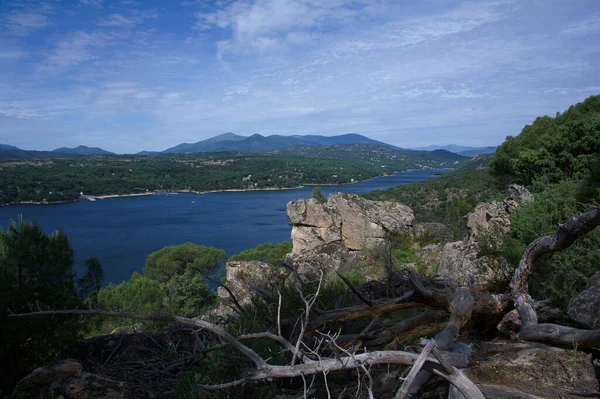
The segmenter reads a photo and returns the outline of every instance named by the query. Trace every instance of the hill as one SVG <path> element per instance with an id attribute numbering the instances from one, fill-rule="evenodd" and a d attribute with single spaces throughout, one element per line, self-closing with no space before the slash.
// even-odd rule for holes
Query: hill
<path id="1" fill-rule="evenodd" d="M 446 145 L 431 145 L 422 147 L 412 148 L 413 150 L 424 151 L 444 150 L 456 153 L 460 153 L 460 152 L 473 150 L 478 147 L 467 146 L 463 146 L 454 144 L 448 144 Z"/>
<path id="2" fill-rule="evenodd" d="M 14 146 L 4 144 L 0 144 L 0 151 L 21 150 L 20 149 Z"/>
<path id="3" fill-rule="evenodd" d="M 72 148 L 65 147 L 61 147 L 56 149 L 51 152 L 55 153 L 67 154 L 90 155 L 114 155 L 114 153 L 102 149 L 98 147 L 89 147 L 81 145 L 80 146 Z"/>
<path id="4" fill-rule="evenodd" d="M 463 151 L 458 152 L 458 154 L 465 156 L 472 157 L 483 154 L 492 154 L 496 152 L 497 146 L 489 146 L 485 147 L 475 148 L 474 149 Z"/>
<path id="5" fill-rule="evenodd" d="M 194 143 L 184 143 L 170 148 L 162 152 L 166 154 L 205 152 L 236 151 L 266 151 L 297 146 L 323 146 L 339 144 L 373 144 L 394 147 L 385 143 L 370 139 L 364 136 L 356 134 L 347 134 L 335 136 L 305 135 L 286 136 L 278 135 L 263 136 L 259 134 L 255 134 L 249 137 L 236 135 L 232 133 L 226 133 L 212 138 Z"/>
<path id="6" fill-rule="evenodd" d="M 427 151 L 444 150 L 465 156 L 470 157 L 474 157 L 481 154 L 490 154 L 494 153 L 497 147 L 495 146 L 478 147 L 455 145 L 457 144 L 448 144 L 446 145 L 431 145 L 424 147 L 413 148 L 413 150 L 422 151 Z"/>

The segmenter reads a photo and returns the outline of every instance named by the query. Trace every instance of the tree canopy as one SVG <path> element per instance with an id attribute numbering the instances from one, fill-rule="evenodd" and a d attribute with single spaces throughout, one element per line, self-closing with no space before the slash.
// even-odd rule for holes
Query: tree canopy
<path id="1" fill-rule="evenodd" d="M 86 326 L 77 319 L 60 317 L 44 320 L 20 320 L 8 319 L 9 308 L 13 313 L 32 311 L 43 309 L 72 309 L 81 307 L 84 298 L 99 289 L 102 279 L 102 267 L 96 258 L 92 258 L 85 261 L 89 271 L 79 278 L 73 273 L 74 253 L 65 234 L 61 230 L 48 235 L 36 224 L 21 219 L 17 222 L 12 222 L 6 231 L 0 231 L 0 321 L 0 367 L 4 372 L 0 389 L 10 388 L 16 381 L 33 368 L 52 360 L 61 351 L 81 338 Z"/>
<path id="2" fill-rule="evenodd" d="M 164 282 L 169 281 L 173 276 L 183 274 L 191 268 L 196 268 L 207 271 L 213 268 L 227 259 L 225 251 L 212 247 L 197 245 L 189 242 L 181 245 L 171 246 L 167 246 L 158 251 L 152 253 L 147 257 L 146 264 L 143 270 L 145 276 L 149 278 Z"/>

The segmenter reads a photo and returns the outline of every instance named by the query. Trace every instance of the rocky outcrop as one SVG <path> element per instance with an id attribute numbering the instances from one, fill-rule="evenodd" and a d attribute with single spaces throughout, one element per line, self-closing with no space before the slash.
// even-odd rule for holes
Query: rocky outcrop
<path id="1" fill-rule="evenodd" d="M 358 251 L 379 246 L 385 243 L 386 234 L 392 231 L 400 231 L 408 229 L 413 224 L 414 214 L 410 208 L 400 203 L 371 201 L 352 194 L 338 193 L 330 196 L 325 204 L 320 203 L 314 199 L 300 199 L 292 201 L 287 205 L 287 214 L 293 224 L 292 234 L 293 248 L 293 255 L 309 250 L 313 250 L 317 247 L 339 241 L 347 251 Z"/>
<path id="2" fill-rule="evenodd" d="M 510 227 L 510 216 L 516 208 L 531 200 L 532 196 L 526 188 L 513 184 L 509 188 L 509 196 L 502 202 L 482 203 L 477 205 L 472 213 L 467 215 L 467 225 L 471 231 L 469 236 L 466 240 L 448 243 L 444 245 L 440 260 L 439 274 L 457 280 L 461 285 L 468 286 L 507 281 L 511 277 L 505 260 L 484 255 L 483 245 L 498 245 L 501 235 L 509 231 Z M 482 244 L 483 237 L 487 243 Z"/>
<path id="3" fill-rule="evenodd" d="M 513 184 L 508 187 L 509 196 L 502 202 L 481 203 L 476 206 L 474 211 L 467 216 L 468 220 L 467 225 L 471 230 L 471 239 L 475 240 L 478 235 L 485 234 L 493 236 L 497 236 L 501 233 L 505 233 L 509 231 L 510 227 L 510 216 L 516 209 L 532 199 L 531 193 L 523 186 Z"/>
<path id="4" fill-rule="evenodd" d="M 302 276 L 315 276 L 321 271 L 328 272 L 338 270 L 343 264 L 353 260 L 359 251 L 375 248 L 384 245 L 388 234 L 394 231 L 409 232 L 414 220 L 414 214 L 410 208 L 400 203 L 370 201 L 353 194 L 337 193 L 328 197 L 326 204 L 313 199 L 298 199 L 287 204 L 287 214 L 293 226 L 291 234 L 293 249 L 286 259 L 287 264 L 291 266 Z"/>
<path id="5" fill-rule="evenodd" d="M 272 284 L 275 271 L 273 267 L 263 262 L 257 261 L 230 261 L 225 265 L 226 273 L 227 286 L 242 307 L 249 305 L 255 295 L 262 290 L 268 290 Z M 234 302 L 229 293 L 223 287 L 219 287 L 217 292 L 220 299 L 219 308 L 215 311 L 214 316 L 224 319 L 230 318 L 236 311 Z"/>
<path id="6" fill-rule="evenodd" d="M 595 329 L 600 328 L 600 271 L 590 278 L 588 288 L 571 300 L 568 307 L 568 313 L 569 317 L 581 324 L 590 329 Z"/>

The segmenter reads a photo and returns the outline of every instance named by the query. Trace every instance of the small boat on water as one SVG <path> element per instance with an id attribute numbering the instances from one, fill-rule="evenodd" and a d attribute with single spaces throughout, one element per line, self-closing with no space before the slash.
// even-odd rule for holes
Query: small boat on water
<path id="1" fill-rule="evenodd" d="M 92 197 L 90 197 L 86 198 L 90 201 L 95 202 L 96 200 L 96 199 Z"/>

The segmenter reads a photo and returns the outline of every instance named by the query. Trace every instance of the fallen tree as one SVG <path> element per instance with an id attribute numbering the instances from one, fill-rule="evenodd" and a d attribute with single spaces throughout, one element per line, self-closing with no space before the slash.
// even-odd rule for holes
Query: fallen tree
<path id="1" fill-rule="evenodd" d="M 382 364 L 412 366 L 407 376 L 397 389 L 396 398 L 414 397 L 434 377 L 441 377 L 452 385 L 450 392 L 452 397 L 485 398 L 481 391 L 461 369 L 468 365 L 468 353 L 461 352 L 461 346 L 458 341 L 462 331 L 470 320 L 480 318 L 488 323 L 503 316 L 514 307 L 519 313 L 521 325 L 517 335 L 518 339 L 570 346 L 576 341 L 579 348 L 600 347 L 600 330 L 584 330 L 556 324 L 538 323 L 537 309 L 540 305 L 528 293 L 527 280 L 536 261 L 542 254 L 564 250 L 600 224 L 600 208 L 595 208 L 561 225 L 555 235 L 540 237 L 529 245 L 513 275 L 509 293 L 493 293 L 470 290 L 451 283 L 436 284 L 412 271 L 404 271 L 414 289 L 397 298 L 378 300 L 365 299 L 345 278 L 344 281 L 364 304 L 351 307 L 317 312 L 312 311 L 321 289 L 322 274 L 315 292 L 309 296 L 304 293 L 300 279 L 296 278 L 292 284 L 303 304 L 303 313 L 296 321 L 296 332 L 283 337 L 281 323 L 291 324 L 291 320 L 281 321 L 281 291 L 272 297 L 278 299 L 277 324 L 271 332 L 235 336 L 222 327 L 201 319 L 167 315 L 134 314 L 96 310 L 65 310 L 43 311 L 21 314 L 10 314 L 11 318 L 46 316 L 58 314 L 90 315 L 175 322 L 209 332 L 219 338 L 206 351 L 227 345 L 238 351 L 254 365 L 238 378 L 221 384 L 199 384 L 198 388 L 209 390 L 229 389 L 242 385 L 282 378 L 302 378 L 305 396 L 311 388 L 306 376 L 322 375 L 328 395 L 327 374 L 350 369 L 358 376 L 358 381 L 366 381 L 365 389 L 369 397 L 374 397 L 372 368 Z M 241 341 L 264 338 L 278 343 L 287 354 L 288 364 L 273 364 Z M 372 322 L 358 334 L 325 333 L 319 330 L 328 324 L 369 318 Z M 435 339 L 428 342 L 420 354 L 402 350 L 376 349 L 394 343 L 404 343 L 436 332 Z M 385 328 L 375 328 L 380 317 L 402 309 L 426 309 Z"/>

